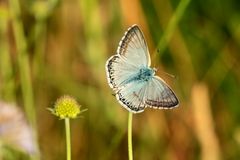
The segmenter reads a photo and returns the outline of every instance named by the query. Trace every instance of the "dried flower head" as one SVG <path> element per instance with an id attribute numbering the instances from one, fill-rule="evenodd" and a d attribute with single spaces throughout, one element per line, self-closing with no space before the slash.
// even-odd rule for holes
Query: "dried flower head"
<path id="1" fill-rule="evenodd" d="M 70 118 L 76 118 L 80 112 L 80 106 L 74 98 L 70 96 L 65 95 L 65 96 L 60 97 L 56 102 L 53 109 L 49 109 L 53 114 L 59 117 L 61 118 L 59 119 Z"/>

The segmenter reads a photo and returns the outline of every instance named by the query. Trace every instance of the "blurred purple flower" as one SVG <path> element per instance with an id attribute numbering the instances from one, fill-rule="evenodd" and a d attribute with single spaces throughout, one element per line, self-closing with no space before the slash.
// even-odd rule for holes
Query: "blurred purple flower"
<path id="1" fill-rule="evenodd" d="M 5 103 L 0 101 L 0 140 L 2 144 L 3 142 L 2 146 L 6 145 L 18 150 L 19 150 L 28 154 L 33 154 L 36 152 L 36 148 L 33 139 L 33 135 L 32 130 L 28 124 L 27 123 L 24 115 L 22 111 L 16 106 L 12 104 Z"/>

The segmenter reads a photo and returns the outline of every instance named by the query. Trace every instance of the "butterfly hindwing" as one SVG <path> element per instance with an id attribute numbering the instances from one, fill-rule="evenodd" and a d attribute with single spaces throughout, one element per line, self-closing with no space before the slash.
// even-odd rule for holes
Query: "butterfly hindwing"
<path id="1" fill-rule="evenodd" d="M 124 87 L 119 90 L 117 94 L 116 93 L 117 98 L 124 107 L 130 111 L 134 113 L 139 113 L 143 111 L 147 107 L 149 107 L 159 109 L 170 109 L 176 107 L 177 107 L 178 103 L 179 103 L 177 98 L 174 93 L 171 89 L 163 80 L 156 76 L 154 76 L 148 81 L 143 81 L 133 82 L 128 84 Z"/>
<path id="2" fill-rule="evenodd" d="M 147 106 L 155 108 L 164 109 L 169 109 L 177 106 L 179 102 L 177 98 L 172 90 L 160 77 L 156 76 L 155 76 L 150 80 L 149 80 L 146 86 L 143 87 L 146 87 L 146 93 L 144 97 L 144 102 Z"/>
<path id="3" fill-rule="evenodd" d="M 142 112 L 146 108 L 146 104 L 144 103 L 143 99 L 145 95 L 144 93 L 145 91 L 143 90 L 146 83 L 144 82 L 131 82 L 126 85 L 117 92 L 116 96 L 121 105 L 127 109 L 128 110 L 134 113 L 138 113 Z"/>

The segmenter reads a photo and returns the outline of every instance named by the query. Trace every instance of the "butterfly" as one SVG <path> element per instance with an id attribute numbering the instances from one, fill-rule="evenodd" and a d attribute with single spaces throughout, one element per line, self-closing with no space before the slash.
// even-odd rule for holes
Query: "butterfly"
<path id="1" fill-rule="evenodd" d="M 117 54 L 114 55 L 109 58 L 106 63 L 106 71 L 108 82 L 110 86 L 113 90 L 117 99 L 121 105 L 129 111 L 133 113 L 138 113 L 143 112 L 145 108 L 149 107 L 151 108 L 166 109 L 170 109 L 178 106 L 179 102 L 175 94 L 172 90 L 166 83 L 163 79 L 155 75 L 156 70 L 150 67 L 151 63 L 150 56 L 147 45 L 145 41 L 143 33 L 137 25 L 133 25 L 126 31 L 120 42 L 117 50 Z"/>

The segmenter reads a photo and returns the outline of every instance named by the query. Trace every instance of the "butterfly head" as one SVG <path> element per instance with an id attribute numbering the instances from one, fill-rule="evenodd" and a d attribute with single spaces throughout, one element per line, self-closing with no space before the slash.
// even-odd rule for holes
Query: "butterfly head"
<path id="1" fill-rule="evenodd" d="M 154 67 L 153 69 L 154 73 L 155 74 L 158 70 L 159 69 Z"/>

